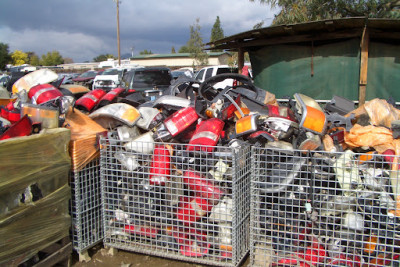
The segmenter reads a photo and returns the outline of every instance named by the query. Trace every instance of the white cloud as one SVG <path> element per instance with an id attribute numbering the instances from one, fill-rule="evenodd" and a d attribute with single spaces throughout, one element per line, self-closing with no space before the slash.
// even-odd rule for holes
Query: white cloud
<path id="1" fill-rule="evenodd" d="M 26 2 L 23 9 L 19 9 L 19 13 L 11 12 L 19 5 L 13 0 L 0 0 L 0 9 L 5 15 L 0 18 L 1 25 L 0 30 L 1 41 L 9 45 L 11 51 L 18 49 L 24 51 L 34 51 L 40 56 L 48 52 L 55 50 L 59 51 L 63 57 L 73 58 L 75 62 L 90 60 L 101 54 L 109 53 L 117 55 L 116 12 L 116 5 L 110 0 L 97 0 L 95 9 L 92 1 L 84 1 L 72 0 L 67 2 L 50 0 L 30 1 Z M 192 1 L 170 0 L 166 1 L 152 0 L 136 1 L 122 1 L 120 8 L 120 20 L 121 54 L 131 53 L 131 46 L 135 47 L 135 54 L 146 49 L 156 53 L 168 53 L 173 45 L 177 51 L 189 38 L 189 28 L 199 18 L 204 42 L 208 42 L 215 19 L 219 16 L 224 34 L 228 36 L 252 29 L 255 24 L 264 21 L 264 26 L 269 26 L 276 12 L 265 5 L 247 0 L 214 0 Z M 39 13 L 34 10 L 46 10 L 49 5 L 52 11 Z"/>
<path id="2" fill-rule="evenodd" d="M 59 52 L 64 57 L 73 57 L 77 62 L 82 61 L 91 60 L 98 55 L 104 53 L 113 49 L 113 48 L 108 45 L 101 39 L 97 37 L 88 35 L 81 33 L 72 33 L 51 31 L 35 30 L 25 30 L 20 32 L 12 31 L 8 28 L 0 28 L 0 35 L 3 36 L 9 46 L 9 51 L 12 52 L 15 50 L 21 50 L 25 52 L 34 51 L 39 57 L 42 55 L 55 50 Z"/>

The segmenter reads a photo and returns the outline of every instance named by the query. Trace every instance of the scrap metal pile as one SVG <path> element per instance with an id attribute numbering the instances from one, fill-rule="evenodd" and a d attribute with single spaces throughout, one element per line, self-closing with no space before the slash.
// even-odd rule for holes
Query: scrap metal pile
<path id="1" fill-rule="evenodd" d="M 1 107 L 2 117 L 10 121 L 11 127 L 3 122 L 4 134 L 28 116 L 13 118 L 13 113 L 33 115 L 32 110 L 58 111 L 51 118 L 61 118 L 60 114 L 65 114 L 65 104 L 69 103 L 109 131 L 108 138 L 102 143 L 105 183 L 105 208 L 108 242 L 118 242 L 119 246 L 127 248 L 126 241 L 149 244 L 149 248 L 192 258 L 210 257 L 219 261 L 236 257 L 239 262 L 243 254 L 231 256 L 235 253 L 232 231 L 246 231 L 231 221 L 241 202 L 246 204 L 240 215 L 244 221 L 250 212 L 248 191 L 240 192 L 243 200 L 233 199 L 236 184 L 234 179 L 250 176 L 249 159 L 254 165 L 252 187 L 256 193 L 251 202 L 254 213 L 252 217 L 253 263 L 265 264 L 264 256 L 275 265 L 309 266 L 332 265 L 338 266 L 385 265 L 392 266 L 399 256 L 400 198 L 397 171 L 400 152 L 400 112 L 393 103 L 380 99 L 374 99 L 357 108 L 352 101 L 335 96 L 324 106 L 308 96 L 298 93 L 279 103 L 271 93 L 256 87 L 248 77 L 237 74 L 223 74 L 212 77 L 201 84 L 189 78 L 179 78 L 165 91 L 156 98 L 149 98 L 141 92 L 119 88 L 108 91 L 96 88 L 75 101 L 63 101 L 68 98 L 54 86 L 40 84 L 26 90 L 17 90 L 18 102 Z M 216 84 L 226 79 L 235 79 L 235 84 L 225 88 L 215 88 Z M 237 161 L 236 154 L 246 150 L 251 145 L 252 153 L 245 153 L 246 159 Z M 272 246 L 260 245 L 265 238 Z M 40 100 L 46 91 L 46 100 Z"/>

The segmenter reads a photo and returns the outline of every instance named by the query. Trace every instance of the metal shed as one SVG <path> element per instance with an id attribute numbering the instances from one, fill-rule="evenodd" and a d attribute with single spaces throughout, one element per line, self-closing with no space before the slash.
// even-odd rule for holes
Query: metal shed
<path id="1" fill-rule="evenodd" d="M 400 84 L 400 20 L 391 19 L 345 18 L 341 19 L 319 21 L 289 25 L 273 26 L 249 31 L 230 36 L 208 44 L 211 49 L 223 49 L 239 52 L 238 60 L 239 70 L 244 64 L 244 52 L 249 53 L 252 66 L 255 85 L 276 94 L 277 98 L 281 98 L 292 95 L 296 92 L 304 93 L 316 99 L 330 99 L 334 94 L 353 100 L 357 100 L 361 103 L 377 97 L 386 99 L 392 96 L 395 100 L 400 99 L 400 92 L 398 88 Z"/>

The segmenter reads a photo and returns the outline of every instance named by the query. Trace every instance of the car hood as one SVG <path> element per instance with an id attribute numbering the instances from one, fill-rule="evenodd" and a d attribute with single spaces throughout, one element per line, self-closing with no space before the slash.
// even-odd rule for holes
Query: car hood
<path id="1" fill-rule="evenodd" d="M 72 81 L 78 82 L 89 81 L 94 79 L 96 77 L 78 77 L 71 80 L 74 80 Z"/>
<path id="2" fill-rule="evenodd" d="M 118 81 L 119 79 L 118 75 L 97 75 L 95 78 L 96 82 L 98 80 L 109 80 Z"/>
<path id="3" fill-rule="evenodd" d="M 169 85 L 156 85 L 154 86 L 134 86 L 130 89 L 133 89 L 137 91 L 154 91 L 158 90 L 159 91 L 163 91 L 169 88 Z"/>

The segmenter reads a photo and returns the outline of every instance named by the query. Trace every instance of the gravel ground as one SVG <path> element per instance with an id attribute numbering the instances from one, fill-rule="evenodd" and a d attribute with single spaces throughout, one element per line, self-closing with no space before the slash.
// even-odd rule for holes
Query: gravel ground
<path id="1" fill-rule="evenodd" d="M 190 267 L 199 266 L 197 267 L 206 266 L 197 263 L 193 263 L 187 262 L 177 261 L 154 256 L 150 256 L 138 253 L 133 252 L 114 249 L 107 249 L 102 246 L 104 245 L 98 245 L 88 250 L 88 252 L 91 259 L 89 262 L 81 261 L 80 263 L 78 254 L 75 252 L 73 253 L 72 264 L 73 267 L 92 267 L 96 266 L 99 267 L 104 266 L 111 267 L 137 267 L 141 266 L 146 267 L 150 266 L 165 267 Z M 248 258 L 241 266 L 244 267 L 250 266 Z"/>

